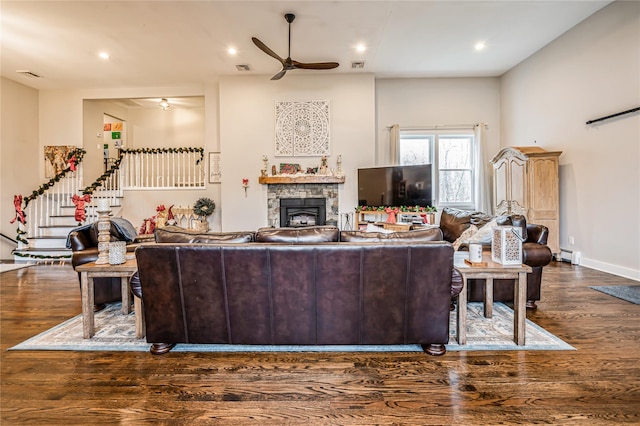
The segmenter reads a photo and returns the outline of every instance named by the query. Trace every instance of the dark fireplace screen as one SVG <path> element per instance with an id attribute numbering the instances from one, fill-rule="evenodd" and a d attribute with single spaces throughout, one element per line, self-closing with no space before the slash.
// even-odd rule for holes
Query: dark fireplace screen
<path id="1" fill-rule="evenodd" d="M 318 225 L 324 225 L 326 220 L 326 198 L 280 198 L 280 226 L 287 227 L 298 227 Z"/>

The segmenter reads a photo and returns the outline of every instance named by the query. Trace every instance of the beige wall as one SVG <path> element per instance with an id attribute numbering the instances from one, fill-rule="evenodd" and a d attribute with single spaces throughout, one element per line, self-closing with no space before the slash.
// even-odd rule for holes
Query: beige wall
<path id="1" fill-rule="evenodd" d="M 108 142 L 110 157 L 116 157 L 116 151 L 111 141 L 106 141 L 97 135 L 102 135 L 103 131 L 104 117 L 104 113 L 126 120 L 128 115 L 127 109 L 119 106 L 108 100 L 83 100 L 83 147 L 86 151 L 83 161 L 84 184 L 89 185 L 104 173 L 103 144 Z"/>
<path id="2" fill-rule="evenodd" d="M 564 249 L 581 252 L 583 265 L 640 280 L 640 131 L 640 114 L 636 113 L 587 126 L 586 121 L 640 106 L 640 2 L 617 1 L 604 8 L 510 71 L 502 79 L 502 146 L 537 145 L 546 149 L 563 151 L 560 160 L 560 245 Z M 569 236 L 575 237 L 575 245 L 569 244 Z"/>
<path id="3" fill-rule="evenodd" d="M 377 130 L 377 151 L 378 165 L 389 165 L 389 137 L 388 126 L 398 124 L 402 127 L 485 123 L 489 125 L 486 135 L 485 147 L 487 152 L 497 152 L 500 142 L 500 83 L 498 78 L 427 78 L 423 79 L 376 79 Z"/>
<path id="4" fill-rule="evenodd" d="M 9 222 L 15 215 L 13 200 L 14 195 L 20 194 L 26 197 L 43 182 L 38 173 L 44 174 L 44 161 L 38 161 L 43 155 L 43 151 L 39 150 L 39 128 L 38 124 L 39 104 L 39 91 L 1 77 L 0 88 L 0 123 L 0 231 L 5 235 L 15 240 L 17 227 L 17 222 L 10 224 Z M 11 259 L 11 251 L 17 246 L 4 238 L 0 238 L 0 259 Z"/>
<path id="5" fill-rule="evenodd" d="M 329 167 L 335 169 L 337 156 L 342 155 L 345 184 L 339 185 L 339 204 L 341 213 L 353 212 L 357 204 L 357 167 L 373 166 L 375 141 L 375 83 L 372 75 L 299 75 L 292 73 L 284 79 L 275 82 L 264 76 L 223 78 L 220 83 L 220 143 L 222 155 L 222 229 L 227 230 L 254 229 L 267 225 L 267 186 L 258 183 L 262 162 L 262 155 L 267 155 L 270 169 L 272 164 L 289 163 L 299 163 L 304 168 L 320 165 L 320 157 L 274 157 L 275 101 L 330 100 L 330 121 L 331 153 L 328 157 Z M 250 178 L 250 184 L 246 198 L 242 185 L 242 178 Z"/>
<path id="6" fill-rule="evenodd" d="M 196 108 L 182 109 L 175 107 L 164 110 L 159 108 L 153 109 L 130 109 L 127 124 L 129 148 L 139 148 L 150 147 L 155 148 L 178 147 L 193 147 L 204 146 L 205 140 L 205 113 L 204 108 Z"/>

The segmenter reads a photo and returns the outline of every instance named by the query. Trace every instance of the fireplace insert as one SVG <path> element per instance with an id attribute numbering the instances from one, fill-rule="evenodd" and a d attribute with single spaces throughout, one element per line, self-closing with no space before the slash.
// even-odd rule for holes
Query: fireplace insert
<path id="1" fill-rule="evenodd" d="M 320 225 L 325 225 L 326 217 L 326 198 L 280 198 L 280 226 L 287 227 L 296 227 Z"/>

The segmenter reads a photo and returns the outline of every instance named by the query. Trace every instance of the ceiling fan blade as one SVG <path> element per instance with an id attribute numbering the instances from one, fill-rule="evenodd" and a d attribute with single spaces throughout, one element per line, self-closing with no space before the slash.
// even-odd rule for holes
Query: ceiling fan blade
<path id="1" fill-rule="evenodd" d="M 318 70 L 333 69 L 338 67 L 339 63 L 335 62 L 331 62 L 309 63 L 303 63 L 296 61 L 292 61 L 294 67 L 301 69 L 313 69 Z"/>
<path id="2" fill-rule="evenodd" d="M 271 80 L 278 80 L 282 78 L 285 75 L 287 71 L 284 67 L 283 69 L 271 78 Z"/>
<path id="3" fill-rule="evenodd" d="M 261 41 L 257 38 L 252 36 L 252 40 L 256 46 L 262 50 L 262 51 L 276 59 L 280 62 L 284 64 L 285 60 L 278 55 Z"/>

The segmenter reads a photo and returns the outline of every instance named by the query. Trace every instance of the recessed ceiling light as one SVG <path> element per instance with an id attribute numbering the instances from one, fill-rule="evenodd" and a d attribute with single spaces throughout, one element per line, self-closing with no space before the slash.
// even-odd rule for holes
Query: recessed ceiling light
<path id="1" fill-rule="evenodd" d="M 475 50 L 480 51 L 484 49 L 485 49 L 486 45 L 485 42 L 480 41 L 482 42 L 477 42 L 474 47 L 475 47 Z"/>
<path id="2" fill-rule="evenodd" d="M 105 52 L 101 52 L 98 54 L 100 58 L 106 60 L 110 59 L 110 57 L 109 53 Z"/>
<path id="3" fill-rule="evenodd" d="M 236 55 L 237 53 L 237 49 L 233 47 L 229 47 L 227 50 L 228 54 L 231 55 Z"/>
<path id="4" fill-rule="evenodd" d="M 363 44 L 359 44 L 356 46 L 356 50 L 359 52 L 363 52 L 366 51 L 366 46 Z"/>

